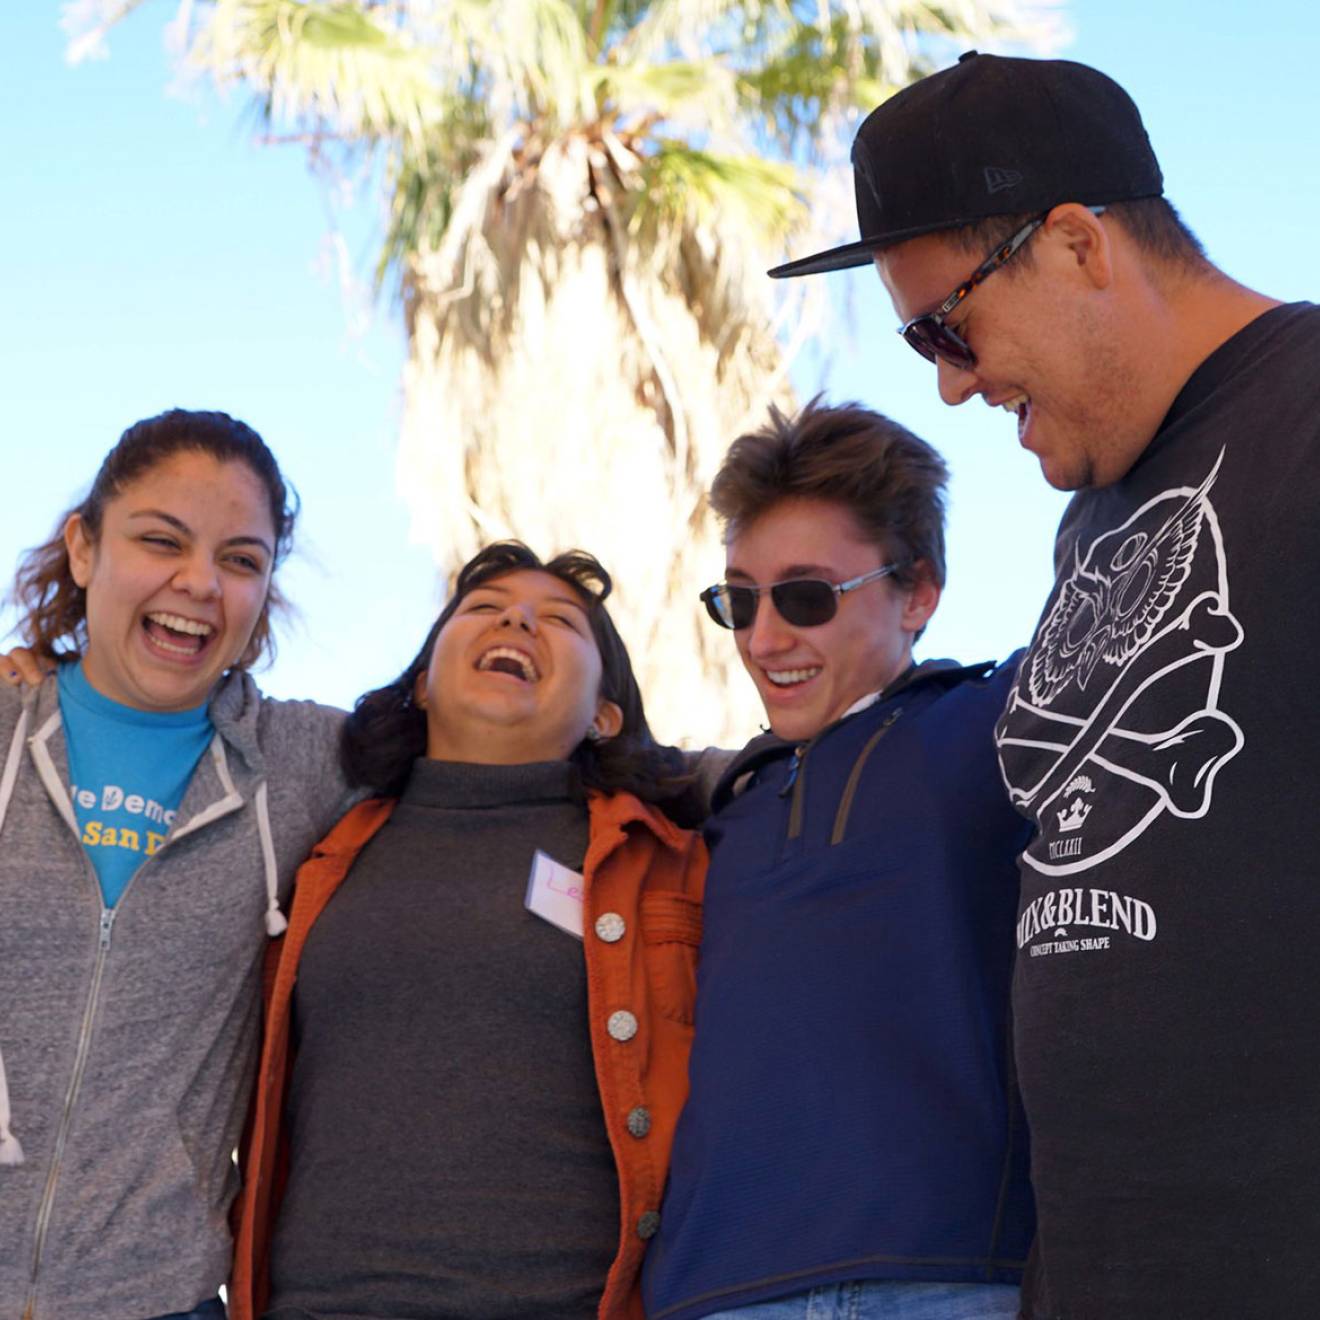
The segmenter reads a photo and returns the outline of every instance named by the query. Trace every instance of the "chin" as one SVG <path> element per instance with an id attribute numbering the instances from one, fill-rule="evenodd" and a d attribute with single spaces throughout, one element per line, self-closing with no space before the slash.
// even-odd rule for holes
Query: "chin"
<path id="1" fill-rule="evenodd" d="M 1072 462 L 1066 462 L 1060 458 L 1041 454 L 1039 461 L 1042 473 L 1047 483 L 1055 489 L 1065 492 L 1073 492 L 1094 485 L 1091 463 L 1082 457 L 1074 458 Z"/>
<path id="2" fill-rule="evenodd" d="M 804 713 L 782 714 L 772 714 L 767 711 L 767 719 L 772 733 L 786 741 L 804 741 L 810 738 L 821 726 Z"/>

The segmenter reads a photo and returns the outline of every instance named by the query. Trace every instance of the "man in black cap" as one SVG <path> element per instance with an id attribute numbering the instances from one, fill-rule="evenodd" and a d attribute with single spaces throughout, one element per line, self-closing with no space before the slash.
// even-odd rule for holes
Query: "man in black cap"
<path id="1" fill-rule="evenodd" d="M 977 395 L 1016 414 L 1020 443 L 1037 455 L 1050 484 L 1077 491 L 1058 533 L 1055 587 L 995 735 L 1012 800 L 1038 827 L 1022 859 L 1014 998 L 1018 1063 L 1032 1137 L 1039 1229 L 1022 1301 L 1028 1320 L 1150 1320 L 1320 1316 L 1320 956 L 1320 887 L 1317 882 L 1320 714 L 1302 658 L 1320 648 L 1320 616 L 1313 604 L 1320 546 L 1312 495 L 1320 451 L 1320 307 L 1276 302 L 1238 285 L 1213 266 L 1162 195 L 1162 177 L 1135 106 L 1116 83 L 1081 64 L 973 55 L 895 95 L 863 123 L 853 153 L 861 241 L 772 271 L 790 276 L 875 262 L 912 346 L 936 366 L 941 397 L 953 405 Z"/>

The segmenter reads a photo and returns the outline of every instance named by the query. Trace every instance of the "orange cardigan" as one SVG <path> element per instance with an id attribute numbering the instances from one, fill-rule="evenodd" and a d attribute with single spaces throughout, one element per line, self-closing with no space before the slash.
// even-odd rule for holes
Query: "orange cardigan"
<path id="1" fill-rule="evenodd" d="M 589 1029 L 603 1111 L 619 1177 L 620 1239 L 597 1314 L 610 1320 L 643 1318 L 638 1275 L 647 1240 L 656 1230 L 675 1125 L 686 1096 L 706 855 L 701 836 L 678 828 L 656 810 L 623 793 L 591 796 L 589 845 L 585 861 L 585 936 Z M 392 814 L 394 801 L 371 800 L 354 807 L 316 848 L 298 872 L 287 933 L 270 947 L 266 968 L 266 1016 L 260 1067 L 245 1140 L 243 1188 L 235 1208 L 235 1257 L 228 1295 L 230 1320 L 254 1320 L 268 1301 L 269 1247 L 288 1171 L 287 1134 L 282 1120 L 291 1065 L 292 998 L 299 960 L 310 930 L 363 847 Z M 636 1017 L 637 1033 L 625 1041 L 612 1038 L 607 1023 L 621 1009 Z"/>

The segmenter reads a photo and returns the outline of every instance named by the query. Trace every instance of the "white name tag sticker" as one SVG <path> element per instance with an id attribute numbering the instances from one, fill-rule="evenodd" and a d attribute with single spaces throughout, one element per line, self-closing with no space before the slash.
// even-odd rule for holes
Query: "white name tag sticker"
<path id="1" fill-rule="evenodd" d="M 527 888 L 525 907 L 536 915 L 579 939 L 583 939 L 585 883 L 582 875 L 559 863 L 539 849 L 535 854 Z"/>

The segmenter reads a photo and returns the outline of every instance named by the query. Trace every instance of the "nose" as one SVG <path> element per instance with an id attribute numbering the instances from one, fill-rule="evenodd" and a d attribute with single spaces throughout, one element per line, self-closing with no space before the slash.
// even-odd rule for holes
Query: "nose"
<path id="1" fill-rule="evenodd" d="M 747 635 L 748 653 L 754 658 L 759 659 L 777 654 L 793 644 L 793 637 L 790 629 L 774 607 L 768 594 L 758 595 L 756 613 Z"/>
<path id="2" fill-rule="evenodd" d="M 519 628 L 533 635 L 539 632 L 535 612 L 529 605 L 518 603 L 511 603 L 503 611 L 499 620 L 499 625 Z"/>
<path id="3" fill-rule="evenodd" d="M 174 575 L 173 584 L 176 589 L 196 599 L 203 600 L 220 596 L 220 580 L 216 564 L 210 556 L 199 551 L 185 554 Z"/>
<path id="4" fill-rule="evenodd" d="M 959 406 L 977 393 L 977 380 L 975 368 L 963 368 L 949 362 L 940 356 L 936 358 L 938 390 L 942 401 L 948 406 Z"/>

